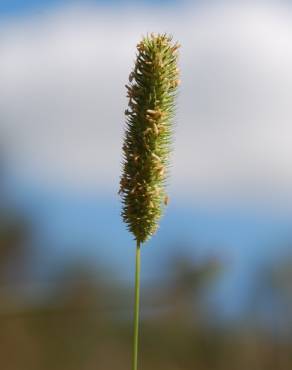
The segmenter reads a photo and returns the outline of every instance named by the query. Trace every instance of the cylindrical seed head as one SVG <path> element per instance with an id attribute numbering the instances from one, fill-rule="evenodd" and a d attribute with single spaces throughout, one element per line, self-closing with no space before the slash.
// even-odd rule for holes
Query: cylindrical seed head
<path id="1" fill-rule="evenodd" d="M 138 242 L 145 242 L 157 229 L 163 206 L 167 204 L 168 197 L 165 192 L 165 183 L 169 158 L 172 133 L 172 124 L 175 108 L 175 101 L 177 88 L 180 82 L 177 64 L 179 44 L 172 42 L 172 37 L 165 34 L 151 35 L 143 38 L 137 46 L 138 51 L 135 66 L 129 77 L 129 84 L 126 85 L 129 102 L 126 112 L 126 126 L 123 150 L 124 163 L 120 184 L 120 193 L 122 197 L 123 208 L 122 215 L 123 219 Z"/>

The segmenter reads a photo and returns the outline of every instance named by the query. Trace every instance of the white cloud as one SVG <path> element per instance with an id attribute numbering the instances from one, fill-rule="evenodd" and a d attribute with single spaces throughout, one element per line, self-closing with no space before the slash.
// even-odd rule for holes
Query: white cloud
<path id="1" fill-rule="evenodd" d="M 111 11 L 100 8 L 65 8 L 38 18 L 25 19 L 4 23 L 0 29 L 0 134 L 7 150 L 6 155 L 20 176 L 31 176 L 37 181 L 58 185 L 116 189 L 120 170 L 121 146 L 126 99 L 124 87 L 134 59 L 134 48 L 140 36 L 148 31 L 172 32 L 182 45 L 181 54 L 182 82 L 171 181 L 172 192 L 177 191 L 196 198 L 205 197 L 240 196 L 289 197 L 292 193 L 292 12 L 287 8 L 266 2 L 256 5 L 211 5 L 165 10 L 142 9 Z"/>

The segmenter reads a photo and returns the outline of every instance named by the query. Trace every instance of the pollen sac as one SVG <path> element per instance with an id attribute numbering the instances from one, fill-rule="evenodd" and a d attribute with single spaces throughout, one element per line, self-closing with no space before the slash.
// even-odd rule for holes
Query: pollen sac
<path id="1" fill-rule="evenodd" d="M 143 243 L 153 235 L 157 229 L 164 207 L 169 202 L 165 190 L 165 181 L 168 174 L 167 170 L 169 162 L 170 146 L 172 142 L 173 120 L 177 90 L 179 83 L 178 52 L 179 44 L 173 42 L 171 36 L 164 34 L 152 34 L 143 38 L 137 46 L 137 53 L 135 65 L 130 75 L 128 84 L 126 86 L 129 103 L 125 112 L 126 124 L 123 148 L 123 166 L 119 194 L 121 195 L 123 204 L 122 217 L 128 228 L 138 242 Z"/>

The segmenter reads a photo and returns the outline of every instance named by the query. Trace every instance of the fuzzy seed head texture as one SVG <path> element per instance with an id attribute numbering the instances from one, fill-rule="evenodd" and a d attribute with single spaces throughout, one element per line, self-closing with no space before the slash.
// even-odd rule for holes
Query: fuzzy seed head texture
<path id="1" fill-rule="evenodd" d="M 125 112 L 126 118 L 126 127 L 123 148 L 123 170 L 120 182 L 120 192 L 123 204 L 122 217 L 128 228 L 138 243 L 143 243 L 155 233 L 164 207 L 168 201 L 165 189 L 172 139 L 173 123 L 177 90 L 179 83 L 179 70 L 177 65 L 179 44 L 172 42 L 172 37 L 166 34 L 152 34 L 145 36 L 137 46 L 137 54 L 134 68 L 129 77 L 129 83 L 126 87 L 129 100 L 128 108 Z"/>

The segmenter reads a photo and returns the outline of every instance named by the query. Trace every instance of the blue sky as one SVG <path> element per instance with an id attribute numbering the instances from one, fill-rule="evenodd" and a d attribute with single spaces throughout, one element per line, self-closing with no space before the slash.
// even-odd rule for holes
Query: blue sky
<path id="1" fill-rule="evenodd" d="M 66 5 L 70 4 L 80 4 L 78 5 L 90 4 L 112 6 L 122 6 L 137 2 L 133 0 L 91 0 L 87 1 L 79 0 L 39 0 L 0 0 L 0 15 L 15 15 L 28 14 L 32 12 L 36 12 Z M 180 1 L 177 0 L 142 0 L 138 3 L 147 5 L 149 4 L 153 6 L 166 6 L 176 4 Z"/>
<path id="2" fill-rule="evenodd" d="M 172 275 L 168 263 L 176 256 L 184 256 L 197 264 L 209 259 L 216 259 L 222 267 L 222 273 L 214 289 L 213 307 L 217 304 L 219 314 L 229 318 L 237 315 L 248 303 L 249 292 L 254 283 L 254 278 L 261 267 L 281 257 L 291 257 L 292 223 L 292 212 L 278 213 L 240 205 L 226 205 L 218 208 L 201 204 L 190 206 L 184 199 L 175 199 L 169 206 L 161 222 L 159 232 L 143 247 L 142 284 L 154 284 L 161 278 Z M 36 275 L 41 280 L 60 272 L 69 261 L 88 261 L 91 265 L 111 272 L 111 278 L 132 285 L 134 270 L 134 254 L 135 244 L 122 221 L 120 215 L 121 206 L 117 194 L 103 195 L 99 192 L 85 194 L 73 192 L 53 192 L 49 189 L 37 188 L 31 184 L 18 182 L 14 186 L 9 182 L 11 196 L 10 201 L 29 218 L 33 228 L 35 244 L 41 246 L 34 257 L 33 265 Z"/>
<path id="3" fill-rule="evenodd" d="M 60 2 L 60 0 L 10 0 L 1 0 L 0 3 L 0 11 L 2 15 L 5 14 L 7 15 L 20 14 L 32 11 L 33 10 L 40 9 L 44 9 L 48 7 L 58 5 Z"/>

